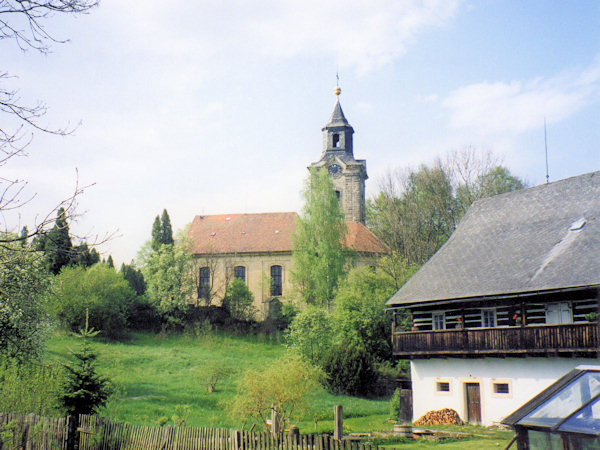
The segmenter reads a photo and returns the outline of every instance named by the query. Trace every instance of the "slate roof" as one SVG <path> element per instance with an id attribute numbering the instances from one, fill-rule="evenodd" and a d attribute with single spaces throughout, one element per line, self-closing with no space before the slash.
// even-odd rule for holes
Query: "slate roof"
<path id="1" fill-rule="evenodd" d="M 325 126 L 326 128 L 333 127 L 351 127 L 349 123 L 345 117 L 339 101 L 339 96 L 338 98 L 331 116 L 329 120 Z"/>
<path id="2" fill-rule="evenodd" d="M 469 209 L 448 241 L 389 301 L 387 305 L 404 305 L 427 301 L 471 298 L 600 285 L 600 172 L 594 172 L 477 201 Z"/>
<path id="3" fill-rule="evenodd" d="M 193 239 L 193 254 L 247 253 L 276 252 L 292 252 L 292 236 L 298 216 L 296 212 L 277 212 L 275 213 L 241 214 L 228 214 L 196 216 L 193 220 L 187 235 Z M 360 252 L 382 254 L 386 253 L 390 250 L 371 232 L 361 223 L 347 222 L 348 231 L 346 238 L 346 246 Z"/>

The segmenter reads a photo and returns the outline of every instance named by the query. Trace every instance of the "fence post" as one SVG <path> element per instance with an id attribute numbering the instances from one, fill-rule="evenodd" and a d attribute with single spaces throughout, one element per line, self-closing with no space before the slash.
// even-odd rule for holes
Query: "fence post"
<path id="1" fill-rule="evenodd" d="M 272 407 L 271 412 L 272 412 L 271 417 L 271 431 L 274 436 L 278 436 L 280 432 L 280 424 L 279 415 L 276 409 Z"/>
<path id="2" fill-rule="evenodd" d="M 66 450 L 73 450 L 78 447 L 78 433 L 77 431 L 79 419 L 78 416 L 69 415 L 66 420 L 67 424 L 67 441 Z"/>
<path id="3" fill-rule="evenodd" d="M 334 440 L 340 440 L 343 435 L 343 413 L 341 404 L 334 406 Z"/>

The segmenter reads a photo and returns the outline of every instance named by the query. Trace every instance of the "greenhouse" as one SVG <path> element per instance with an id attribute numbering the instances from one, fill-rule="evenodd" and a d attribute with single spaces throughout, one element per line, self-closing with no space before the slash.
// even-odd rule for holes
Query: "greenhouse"
<path id="1" fill-rule="evenodd" d="M 600 366 L 578 366 L 525 404 L 502 421 L 503 424 L 513 427 L 517 433 L 516 442 L 519 449 L 600 449 Z"/>

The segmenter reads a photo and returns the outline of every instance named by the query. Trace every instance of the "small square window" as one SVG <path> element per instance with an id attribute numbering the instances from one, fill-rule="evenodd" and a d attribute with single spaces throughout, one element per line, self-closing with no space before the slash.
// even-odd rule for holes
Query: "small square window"
<path id="1" fill-rule="evenodd" d="M 450 383 L 448 382 L 436 382 L 436 388 L 437 392 L 444 392 L 449 393 L 450 391 Z"/>
<path id="2" fill-rule="evenodd" d="M 493 392 L 496 394 L 510 394 L 510 388 L 509 383 L 493 383 Z"/>

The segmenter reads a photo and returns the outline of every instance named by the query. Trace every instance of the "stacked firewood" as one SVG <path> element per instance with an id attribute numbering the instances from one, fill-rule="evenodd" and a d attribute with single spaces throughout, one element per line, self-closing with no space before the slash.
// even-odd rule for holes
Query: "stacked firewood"
<path id="1" fill-rule="evenodd" d="M 427 425 L 462 425 L 463 423 L 458 414 L 455 410 L 448 408 L 440 410 L 430 411 L 414 422 L 414 425 L 420 426 Z"/>

